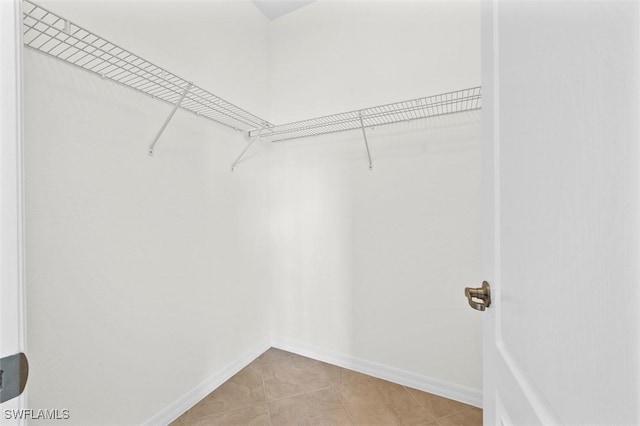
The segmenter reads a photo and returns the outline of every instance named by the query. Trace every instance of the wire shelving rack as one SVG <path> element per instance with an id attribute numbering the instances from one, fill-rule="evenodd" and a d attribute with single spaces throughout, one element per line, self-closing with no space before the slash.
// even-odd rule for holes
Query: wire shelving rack
<path id="1" fill-rule="evenodd" d="M 23 0 L 23 42 L 25 46 L 59 59 L 110 80 L 191 112 L 237 130 L 246 132 L 252 129 L 270 127 L 271 123 L 241 108 L 117 45 L 28 0 Z"/>
<path id="2" fill-rule="evenodd" d="M 153 155 L 155 145 L 176 111 L 181 109 L 243 132 L 250 142 L 231 166 L 233 170 L 254 141 L 260 139 L 274 142 L 354 130 L 362 131 L 369 161 L 369 168 L 373 168 L 365 128 L 474 110 L 481 108 L 481 86 L 424 97 L 278 125 L 273 124 L 165 69 L 28 0 L 23 0 L 23 42 L 26 47 L 45 54 L 172 105 L 173 109 L 150 145 L 148 151 L 149 155 Z"/>
<path id="3" fill-rule="evenodd" d="M 430 96 L 377 106 L 284 124 L 269 127 L 262 131 L 260 137 L 274 142 L 345 131 L 355 130 L 389 124 L 439 116 L 448 114 L 481 109 L 481 86 Z M 250 131 L 250 135 L 255 133 Z"/>

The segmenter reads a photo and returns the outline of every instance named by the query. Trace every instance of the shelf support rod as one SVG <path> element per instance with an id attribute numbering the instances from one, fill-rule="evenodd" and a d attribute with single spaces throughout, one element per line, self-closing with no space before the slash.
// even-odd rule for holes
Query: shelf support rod
<path id="1" fill-rule="evenodd" d="M 234 172 L 237 165 L 245 154 L 253 144 L 259 137 L 259 135 L 264 129 L 265 128 L 260 128 L 257 133 L 255 137 L 250 137 L 250 141 L 249 143 L 243 150 L 237 158 L 233 163 L 231 167 L 231 171 Z"/>
<path id="2" fill-rule="evenodd" d="M 364 139 L 364 141 L 367 153 L 369 165 L 369 170 L 372 170 L 372 162 L 369 148 L 367 138 L 365 127 L 363 122 L 362 113 L 360 110 L 358 113 L 361 127 Z"/>
<path id="3" fill-rule="evenodd" d="M 171 112 L 165 121 L 157 134 L 154 138 L 148 149 L 148 155 L 153 157 L 154 152 L 154 148 L 160 137 L 169 123 L 173 117 L 175 113 L 182 103 L 187 94 L 192 88 L 192 83 L 188 83 L 187 87 L 185 89 L 180 98 L 174 106 Z"/>

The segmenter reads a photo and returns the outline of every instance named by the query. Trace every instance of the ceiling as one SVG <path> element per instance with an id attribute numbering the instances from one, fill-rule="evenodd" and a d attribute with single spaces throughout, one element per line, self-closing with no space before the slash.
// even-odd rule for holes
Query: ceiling
<path id="1" fill-rule="evenodd" d="M 289 13 L 314 2 L 315 0 L 252 0 L 256 6 L 270 21 Z"/>

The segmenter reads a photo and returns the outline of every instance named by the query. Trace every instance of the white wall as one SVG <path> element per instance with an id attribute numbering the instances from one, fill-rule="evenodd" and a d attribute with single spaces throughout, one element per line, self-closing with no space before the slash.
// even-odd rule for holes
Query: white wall
<path id="1" fill-rule="evenodd" d="M 69 425 L 111 424 L 124 425 L 140 424 L 269 338 L 268 237 L 268 192 L 266 162 L 258 161 L 261 145 L 253 148 L 254 155 L 242 164 L 242 173 L 230 173 L 230 164 L 246 143 L 241 134 L 209 121 L 179 111 L 156 146 L 156 155 L 150 158 L 145 151 L 171 107 L 27 49 L 25 56 L 26 240 L 28 320 L 28 353 L 30 358 L 29 407 L 70 409 Z M 109 23 L 122 44 L 142 52 L 155 51 L 155 40 L 165 36 L 167 22 L 174 37 L 184 40 L 170 54 L 198 56 L 202 53 L 192 43 L 187 21 L 173 20 L 177 13 L 190 5 L 153 4 L 157 20 L 137 21 L 151 35 L 147 38 L 128 34 L 119 17 L 129 17 L 129 3 L 95 3 L 96 20 L 81 13 L 95 10 L 83 4 L 60 4 L 59 13 L 66 7 L 77 7 L 78 21 L 111 38 Z M 251 4 L 241 13 L 245 21 L 234 30 L 238 39 L 245 37 L 247 42 L 237 54 L 258 60 L 253 78 L 242 79 L 250 85 L 262 78 L 266 63 L 259 61 L 261 47 L 253 42 L 264 39 L 263 18 Z M 174 64 L 188 78 L 207 80 L 198 62 Z M 216 20 L 240 21 L 238 10 L 208 5 Z M 244 69 L 242 61 L 226 56 L 218 59 L 218 69 Z M 211 40 L 221 39 L 223 30 L 212 24 L 207 30 Z M 228 89 L 240 98 L 248 94 L 236 84 Z M 99 14 L 108 10 L 109 19 L 99 19 Z M 216 72 L 208 55 L 207 66 Z M 59 4 L 46 3 L 52 9 Z"/>
<path id="2" fill-rule="evenodd" d="M 312 345 L 480 391 L 481 387 L 481 315 L 467 307 L 462 288 L 480 283 L 480 144 L 479 112 L 375 129 L 368 133 L 374 168 L 369 172 L 362 135 L 356 132 L 274 144 L 271 153 L 274 282 L 279 299 L 274 316 L 274 336 L 297 344 Z M 480 84 L 479 2 L 342 2 L 320 1 L 273 22 L 271 68 L 272 114 L 276 122 L 424 96 Z"/>
<path id="3" fill-rule="evenodd" d="M 387 1 L 319 0 L 297 11 L 273 21 L 271 26 L 270 85 L 271 116 L 274 123 L 286 122 L 456 90 L 480 85 L 480 24 L 479 1 Z"/>

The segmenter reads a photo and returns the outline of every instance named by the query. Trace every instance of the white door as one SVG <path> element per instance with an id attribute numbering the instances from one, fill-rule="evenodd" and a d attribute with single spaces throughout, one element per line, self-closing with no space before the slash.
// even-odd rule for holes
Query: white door
<path id="1" fill-rule="evenodd" d="M 640 211 L 640 7 L 637 1 L 488 2 L 483 3 L 483 138 L 486 166 L 486 273 L 492 287 L 493 303 L 484 313 L 484 424 L 545 425 L 640 424 L 640 279 L 639 267 Z"/>
<path id="2" fill-rule="evenodd" d="M 20 76 L 21 22 L 19 2 L 12 0 L 0 0 L 0 53 L 1 57 L 0 70 L 0 359 L 24 351 L 24 334 L 22 278 L 21 185 L 21 137 Z M 24 406 L 24 396 L 1 403 L 0 424 L 5 425 L 23 424 L 13 413 Z M 3 372 L 3 398 L 10 387 L 7 384 L 9 371 Z M 7 364 L 2 364 L 3 370 Z"/>

